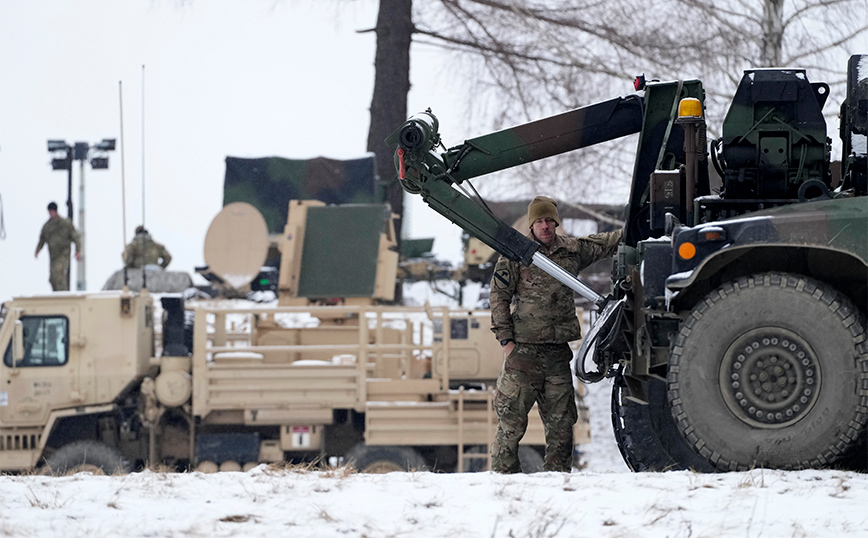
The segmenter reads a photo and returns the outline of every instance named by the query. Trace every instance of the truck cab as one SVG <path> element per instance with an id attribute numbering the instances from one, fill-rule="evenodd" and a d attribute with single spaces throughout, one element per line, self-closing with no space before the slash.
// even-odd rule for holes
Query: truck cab
<path id="1" fill-rule="evenodd" d="M 56 294 L 13 299 L 4 305 L 3 325 L 0 329 L 0 347 L 3 351 L 3 363 L 0 369 L 0 471 L 35 466 L 43 454 L 71 441 L 109 436 L 119 439 L 124 419 L 121 412 L 124 396 L 137 386 L 153 367 L 154 345 L 153 303 L 150 296 L 117 292 L 95 294 Z"/>

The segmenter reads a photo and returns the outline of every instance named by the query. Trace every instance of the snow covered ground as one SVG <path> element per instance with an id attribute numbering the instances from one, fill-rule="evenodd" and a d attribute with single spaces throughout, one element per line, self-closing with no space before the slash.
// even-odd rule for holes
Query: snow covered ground
<path id="1" fill-rule="evenodd" d="M 538 538 L 573 537 L 722 538 L 868 536 L 868 475 L 835 471 L 786 472 L 762 470 L 740 473 L 704 475 L 689 472 L 629 473 L 619 455 L 608 420 L 609 387 L 605 382 L 590 387 L 588 396 L 594 439 L 584 452 L 588 468 L 568 474 L 544 473 L 529 475 L 403 473 L 365 475 L 344 471 L 287 471 L 262 465 L 246 473 L 188 474 L 145 472 L 113 477 L 84 474 L 59 478 L 36 476 L 0 476 L 0 537 L 289 537 L 483 537 Z"/>

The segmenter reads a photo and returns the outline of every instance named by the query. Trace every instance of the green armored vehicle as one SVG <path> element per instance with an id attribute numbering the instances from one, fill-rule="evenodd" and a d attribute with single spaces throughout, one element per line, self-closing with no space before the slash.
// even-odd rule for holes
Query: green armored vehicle
<path id="1" fill-rule="evenodd" d="M 745 72 L 723 124 L 722 137 L 707 146 L 703 86 L 699 80 L 638 83 L 636 93 L 472 139 L 438 154 L 438 121 L 430 111 L 411 117 L 386 141 L 396 148 L 396 168 L 406 191 L 420 194 L 430 206 L 508 258 L 536 265 L 596 304 L 600 315 L 577 353 L 576 374 L 587 383 L 613 377 L 612 416 L 616 438 L 627 465 L 635 471 L 691 468 L 708 472 L 756 468 L 868 467 L 865 450 L 868 415 L 868 171 L 868 55 L 853 55 L 848 64 L 847 97 L 840 110 L 841 163 L 831 163 L 831 145 L 822 111 L 830 90 L 826 83 L 810 82 L 804 69 L 753 69 Z M 639 137 L 623 241 L 613 266 L 613 294 L 603 298 L 536 251 L 539 245 L 500 221 L 461 184 L 470 178 L 634 133 Z"/>

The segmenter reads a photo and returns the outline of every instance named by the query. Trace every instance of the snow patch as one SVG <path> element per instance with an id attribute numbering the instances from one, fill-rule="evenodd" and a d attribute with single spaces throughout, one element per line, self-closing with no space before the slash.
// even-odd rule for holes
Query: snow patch
<path id="1" fill-rule="evenodd" d="M 249 274 L 245 275 L 239 274 L 226 274 L 220 276 L 235 289 L 239 289 L 244 286 L 250 283 L 256 276 L 256 274 Z"/>

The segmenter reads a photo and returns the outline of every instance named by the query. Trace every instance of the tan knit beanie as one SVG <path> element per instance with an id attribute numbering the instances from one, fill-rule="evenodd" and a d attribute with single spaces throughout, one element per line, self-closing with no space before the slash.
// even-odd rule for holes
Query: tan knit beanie
<path id="1" fill-rule="evenodd" d="M 541 196 L 536 196 L 530 203 L 528 207 L 528 225 L 530 229 L 536 220 L 542 218 L 552 218 L 560 227 L 561 221 L 557 209 L 557 202 L 549 197 Z"/>

